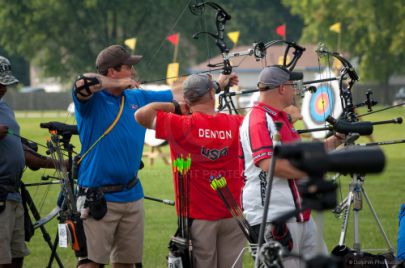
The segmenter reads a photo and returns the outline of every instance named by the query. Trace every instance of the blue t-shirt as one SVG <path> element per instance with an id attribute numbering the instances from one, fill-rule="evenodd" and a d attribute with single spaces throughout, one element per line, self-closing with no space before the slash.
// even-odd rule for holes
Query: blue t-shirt
<path id="1" fill-rule="evenodd" d="M 125 98 L 124 108 L 121 117 L 113 129 L 103 138 L 99 142 L 83 159 L 80 165 L 78 177 L 78 185 L 85 187 L 95 187 L 104 185 L 119 184 L 126 184 L 137 175 L 141 160 L 146 129 L 138 124 L 135 120 L 134 115 L 137 109 L 152 102 L 167 102 L 171 101 L 173 97 L 170 90 L 162 91 L 149 91 L 135 89 L 122 91 Z M 89 100 L 82 102 L 78 100 L 73 91 L 73 96 L 76 112 L 76 117 L 82 149 L 81 147 L 81 154 L 85 153 L 88 149 L 107 129 L 115 119 L 118 114 L 121 100 L 121 96 L 115 96 L 104 90 L 94 94 Z M 143 197 L 143 189 L 139 181 L 134 188 L 120 192 L 110 193 L 106 193 L 105 197 L 107 201 L 116 202 L 129 202 L 137 200 Z"/>
<path id="2" fill-rule="evenodd" d="M 24 167 L 25 167 L 25 160 L 24 153 L 22 145 L 21 140 L 18 136 L 8 134 L 2 139 L 0 139 L 0 184 L 7 185 L 17 185 L 20 183 Z M 0 99 L 0 125 L 8 126 L 10 131 L 16 135 L 20 135 L 20 128 L 18 124 L 15 119 L 14 113 L 10 107 L 5 103 L 3 99 Z M 7 199 L 16 201 L 20 202 L 21 198 L 20 193 L 10 193 L 7 195 Z"/>
<path id="3" fill-rule="evenodd" d="M 399 227 L 398 232 L 397 251 L 397 255 L 398 259 L 405 261 L 405 203 L 401 205 L 399 213 Z"/>

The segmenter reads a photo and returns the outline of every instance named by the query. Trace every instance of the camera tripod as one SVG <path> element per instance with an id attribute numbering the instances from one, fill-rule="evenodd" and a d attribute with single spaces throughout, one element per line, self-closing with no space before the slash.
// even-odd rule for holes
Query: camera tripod
<path id="1" fill-rule="evenodd" d="M 341 230 L 338 247 L 345 247 L 345 241 L 347 234 L 347 229 L 349 221 L 351 206 L 353 211 L 354 229 L 354 241 L 353 248 L 355 252 L 360 253 L 361 251 L 360 233 L 359 226 L 360 211 L 363 209 L 363 195 L 378 227 L 381 234 L 384 239 L 387 246 L 387 251 L 392 254 L 394 253 L 394 249 L 386 234 L 374 208 L 365 190 L 363 185 L 365 180 L 365 176 L 354 174 L 352 177 L 352 181 L 349 185 L 349 193 L 337 207 L 333 211 L 335 214 L 340 215 L 343 213 L 343 222 L 341 228 Z M 382 249 L 366 249 L 366 251 L 376 251 Z"/>

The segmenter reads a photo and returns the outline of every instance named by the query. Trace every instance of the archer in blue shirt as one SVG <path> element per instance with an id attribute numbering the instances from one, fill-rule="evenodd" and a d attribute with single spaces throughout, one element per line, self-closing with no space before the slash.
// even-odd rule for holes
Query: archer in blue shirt
<path id="1" fill-rule="evenodd" d="M 78 210 L 88 207 L 89 215 L 83 222 L 87 243 L 87 256 L 80 256 L 78 267 L 85 267 L 94 264 L 124 264 L 130 267 L 142 267 L 143 234 L 144 224 L 143 193 L 141 184 L 137 176 L 142 154 L 146 130 L 135 121 L 134 114 L 139 108 L 153 102 L 169 102 L 173 100 L 173 95 L 170 90 L 162 91 L 149 91 L 137 89 L 140 85 L 132 78 L 136 75 L 133 65 L 141 61 L 141 56 L 131 55 L 127 49 L 119 45 L 113 45 L 106 48 L 99 53 L 96 62 L 97 69 L 99 74 L 84 74 L 77 79 L 73 91 L 73 96 L 76 117 L 81 145 L 81 160 L 78 176 L 79 198 L 86 196 L 86 201 L 78 205 Z M 103 194 L 106 202 L 91 206 L 92 198 L 88 195 L 94 190 Z M 105 207 L 102 211 L 95 211 L 95 208 Z M 82 213 L 82 218 L 87 217 Z"/>

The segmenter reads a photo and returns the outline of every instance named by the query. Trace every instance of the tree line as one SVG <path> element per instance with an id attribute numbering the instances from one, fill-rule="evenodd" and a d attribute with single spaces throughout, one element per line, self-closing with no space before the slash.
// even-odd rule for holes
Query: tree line
<path id="1" fill-rule="evenodd" d="M 180 33 L 179 51 L 180 73 L 188 73 L 188 68 L 219 53 L 212 39 L 192 40 L 192 35 L 199 31 L 215 32 L 215 12 L 207 7 L 201 16 L 195 16 L 188 9 L 188 5 L 201 1 L 194 0 L 157 0 L 153 1 L 137 0 L 110 1 L 106 0 L 24 0 L 14 1 L 0 0 L 0 47 L 7 55 L 18 56 L 33 64 L 41 67 L 44 76 L 58 77 L 63 81 L 70 81 L 79 73 L 95 71 L 95 58 L 101 49 L 111 44 L 123 44 L 127 38 L 137 37 L 136 54 L 143 54 L 144 60 L 138 67 L 142 79 L 153 80 L 165 77 L 167 64 L 172 62 L 174 47 L 164 39 L 175 32 Z M 336 33 L 329 31 L 329 25 L 338 22 L 342 22 L 341 45 L 340 50 L 349 52 L 351 57 L 358 57 L 360 64 L 360 72 L 363 77 L 386 83 L 391 74 L 403 73 L 405 67 L 400 64 L 405 58 L 404 47 L 400 44 L 405 35 L 404 8 L 401 4 L 401 0 L 383 1 L 374 0 L 366 1 L 357 1 L 345 0 L 339 1 L 317 0 L 308 1 L 292 0 L 273 0 L 269 1 L 251 0 L 240 1 L 222 0 L 218 2 L 233 18 L 226 25 L 226 32 L 240 31 L 239 45 L 246 45 L 254 42 L 280 39 L 275 30 L 277 26 L 285 23 L 287 27 L 287 39 L 307 43 L 325 42 L 333 46 L 336 42 Z M 230 48 L 233 44 L 227 39 Z"/>

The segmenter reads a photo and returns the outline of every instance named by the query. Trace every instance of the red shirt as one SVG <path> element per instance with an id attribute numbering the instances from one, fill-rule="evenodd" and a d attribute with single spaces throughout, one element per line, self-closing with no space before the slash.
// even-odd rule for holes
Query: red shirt
<path id="1" fill-rule="evenodd" d="M 186 116 L 180 116 L 172 113 L 158 112 L 156 123 L 156 138 L 165 139 L 170 143 L 172 161 L 180 155 L 184 157 L 191 156 L 190 181 L 190 217 L 195 219 L 214 220 L 232 217 L 225 205 L 216 192 L 211 188 L 209 179 L 211 175 L 216 176 L 221 175 L 225 177 L 229 188 L 239 206 L 241 202 L 241 192 L 243 184 L 238 164 L 239 127 L 243 119 L 243 116 L 218 113 L 215 115 L 209 115 L 200 113 L 196 113 Z M 178 201 L 178 192 L 175 188 L 176 196 L 176 201 Z"/>

